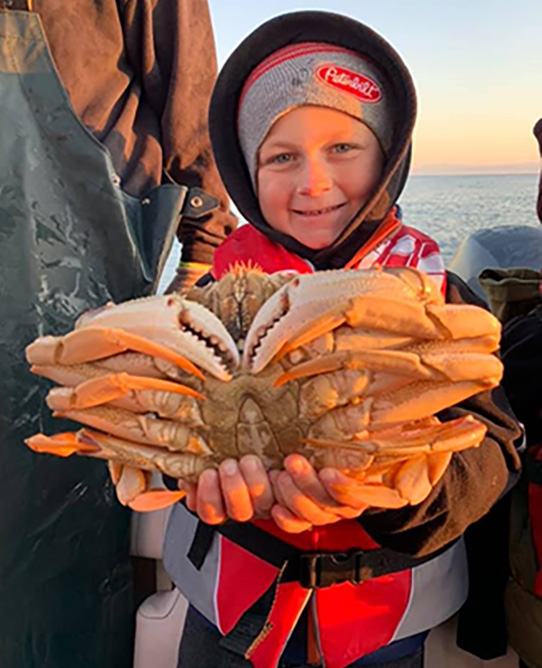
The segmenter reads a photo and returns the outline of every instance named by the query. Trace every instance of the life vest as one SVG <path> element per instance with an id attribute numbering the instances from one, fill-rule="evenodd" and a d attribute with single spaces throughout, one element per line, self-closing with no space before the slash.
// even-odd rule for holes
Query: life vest
<path id="1" fill-rule="evenodd" d="M 376 232 L 356 253 L 350 261 L 345 265 L 344 269 L 367 269 L 377 266 L 400 267 L 414 267 L 432 277 L 445 292 L 445 268 L 438 244 L 432 239 L 416 229 L 403 225 L 397 216 L 394 208 Z M 269 239 L 263 234 L 250 225 L 243 225 L 226 239 L 215 252 L 212 274 L 218 280 L 236 263 L 256 263 L 267 273 L 282 271 L 291 271 L 295 273 L 312 273 L 314 269 L 309 261 L 302 258 Z"/>
<path id="2" fill-rule="evenodd" d="M 230 522 L 215 528 L 203 524 L 180 503 L 172 512 L 166 536 L 164 562 L 169 575 L 190 602 L 224 635 L 221 645 L 250 659 L 254 668 L 275 668 L 294 627 L 310 599 L 316 613 L 318 642 L 328 668 L 342 668 L 394 641 L 409 637 L 438 625 L 456 612 L 466 599 L 468 582 L 464 546 L 461 540 L 432 557 L 415 558 L 380 547 L 355 520 L 345 520 L 296 535 L 282 532 L 272 520 L 258 520 L 245 524 Z M 444 290 L 445 278 L 444 264 L 437 243 L 422 233 L 404 225 L 392 214 L 384 223 L 384 228 L 350 261 L 348 269 L 367 268 L 377 265 L 417 267 L 431 276 Z M 249 224 L 238 229 L 216 250 L 213 272 L 218 279 L 236 262 L 259 264 L 265 272 L 287 271 L 311 273 L 311 264 L 271 241 Z"/>

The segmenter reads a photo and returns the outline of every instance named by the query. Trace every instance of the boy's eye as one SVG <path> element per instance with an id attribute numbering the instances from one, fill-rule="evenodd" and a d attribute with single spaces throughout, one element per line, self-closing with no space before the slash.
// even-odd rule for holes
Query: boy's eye
<path id="1" fill-rule="evenodd" d="M 293 157 L 293 154 L 289 153 L 280 153 L 269 158 L 268 162 L 276 164 L 286 164 L 292 161 Z"/>
<path id="2" fill-rule="evenodd" d="M 337 143 L 339 144 L 335 144 L 332 148 L 333 153 L 340 153 L 338 154 L 346 153 L 350 151 L 354 148 L 352 144 L 344 143 Z"/>

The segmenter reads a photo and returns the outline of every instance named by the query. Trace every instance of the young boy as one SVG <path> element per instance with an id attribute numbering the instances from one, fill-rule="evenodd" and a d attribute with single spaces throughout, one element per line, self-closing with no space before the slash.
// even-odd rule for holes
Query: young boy
<path id="1" fill-rule="evenodd" d="M 480 395 L 440 414 L 444 421 L 471 411 L 488 425 L 488 435 L 480 448 L 456 454 L 442 480 L 419 506 L 398 510 L 369 509 L 356 498 L 356 483 L 334 470 L 323 470 L 318 476 L 303 457 L 295 455 L 285 461 L 285 471 L 266 474 L 256 456 L 223 462 L 218 472 L 206 471 L 184 505 L 174 508 L 166 537 L 165 562 L 171 577 L 191 603 L 181 645 L 179 667 L 251 666 L 269 668 L 277 666 L 323 665 L 332 668 L 383 665 L 395 668 L 418 668 L 423 664 L 423 644 L 428 630 L 451 616 L 464 602 L 467 585 L 462 534 L 466 527 L 483 515 L 506 489 L 518 462 L 513 443 L 520 433 L 511 417 L 497 407 L 501 393 Z M 323 12 L 300 12 L 275 18 L 256 30 L 235 50 L 217 80 L 210 112 L 211 137 L 221 175 L 237 207 L 250 223 L 231 235 L 215 254 L 213 277 L 218 278 L 236 262 L 255 262 L 268 272 L 291 270 L 303 273 L 332 268 L 368 268 L 378 265 L 419 267 L 447 290 L 448 301 L 461 302 L 463 287 L 455 277 L 446 278 L 437 243 L 401 222 L 395 203 L 407 177 L 416 107 L 412 78 L 396 52 L 372 30 L 348 18 Z"/>

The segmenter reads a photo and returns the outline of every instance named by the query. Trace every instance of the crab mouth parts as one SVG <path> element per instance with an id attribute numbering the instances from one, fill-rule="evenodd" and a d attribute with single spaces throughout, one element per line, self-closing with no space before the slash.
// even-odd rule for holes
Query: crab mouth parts
<path id="1" fill-rule="evenodd" d="M 308 217 L 314 217 L 327 214 L 334 211 L 344 207 L 347 203 L 341 203 L 341 204 L 330 206 L 324 208 L 318 209 L 308 210 L 292 209 L 292 212 L 298 215 Z"/>

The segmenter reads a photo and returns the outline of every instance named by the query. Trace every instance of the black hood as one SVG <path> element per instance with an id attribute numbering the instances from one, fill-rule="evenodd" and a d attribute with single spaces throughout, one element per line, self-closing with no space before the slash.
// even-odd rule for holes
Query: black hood
<path id="1" fill-rule="evenodd" d="M 410 164 L 411 138 L 416 116 L 416 94 L 410 73 L 396 51 L 381 37 L 371 29 L 347 17 L 327 12 L 315 11 L 303 11 L 280 16 L 265 23 L 244 39 L 227 60 L 218 77 L 210 104 L 209 126 L 212 144 L 220 174 L 231 198 L 245 219 L 269 238 L 279 243 L 289 250 L 310 261 L 319 269 L 342 267 L 356 252 L 378 227 L 397 200 L 405 184 Z M 262 216 L 237 135 L 237 117 L 238 103 L 245 80 L 259 63 L 281 47 L 302 42 L 320 42 L 329 43 L 353 50 L 375 62 L 389 81 L 394 99 L 395 125 L 392 147 L 388 153 L 383 174 L 372 196 L 336 241 L 326 249 L 316 251 L 305 246 L 290 236 L 272 229 Z"/>

